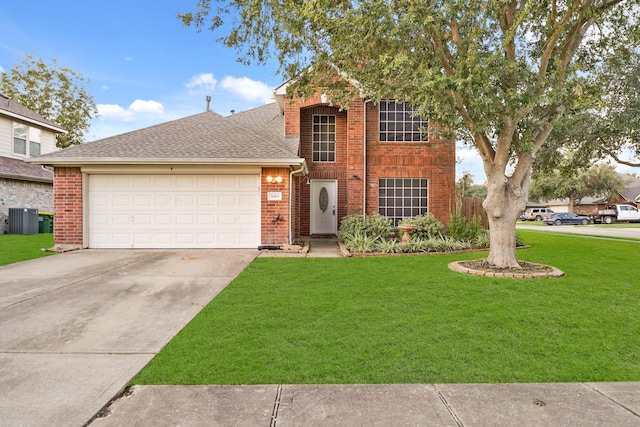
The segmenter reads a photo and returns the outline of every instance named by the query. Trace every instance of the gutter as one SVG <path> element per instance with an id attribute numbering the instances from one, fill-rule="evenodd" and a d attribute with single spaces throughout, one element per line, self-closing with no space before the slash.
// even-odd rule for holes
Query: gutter
<path id="1" fill-rule="evenodd" d="M 304 159 L 296 158 L 288 158 L 263 160 L 261 159 L 215 158 L 208 159 L 198 158 L 132 158 L 128 157 L 124 158 L 97 158 L 81 157 L 75 158 L 53 157 L 38 157 L 34 158 L 25 159 L 26 163 L 59 166 L 105 165 L 160 165 L 193 164 L 207 165 L 218 164 L 229 164 L 255 166 L 289 166 L 293 164 L 299 164 Z"/>
<path id="2" fill-rule="evenodd" d="M 293 244 L 292 233 L 292 220 L 291 222 L 292 216 L 292 179 L 293 175 L 301 172 L 305 175 L 308 175 L 308 168 L 305 160 L 304 159 L 300 166 L 300 169 L 294 170 L 290 172 L 289 181 L 289 190 L 288 213 L 289 223 L 288 232 L 289 230 L 288 240 L 290 245 Z"/>

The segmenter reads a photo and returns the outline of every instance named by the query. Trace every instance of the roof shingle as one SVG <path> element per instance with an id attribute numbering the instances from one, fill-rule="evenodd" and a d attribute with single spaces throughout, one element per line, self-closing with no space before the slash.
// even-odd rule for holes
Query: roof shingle
<path id="1" fill-rule="evenodd" d="M 25 119 L 27 121 L 34 122 L 44 127 L 57 132 L 66 132 L 59 125 L 43 117 L 39 114 L 14 101 L 3 94 L 0 94 L 0 113 L 4 112 L 6 114 L 16 117 Z"/>
<path id="2" fill-rule="evenodd" d="M 0 157 L 0 177 L 22 180 L 53 183 L 53 172 L 38 165 L 34 165 L 27 163 L 23 160 L 4 157 Z"/>
<path id="3" fill-rule="evenodd" d="M 300 160 L 297 155 L 297 146 L 284 138 L 284 121 L 281 115 L 277 114 L 277 106 L 269 104 L 226 118 L 212 111 L 206 112 L 84 144 L 36 158 L 35 163 L 61 163 L 65 159 L 79 161 L 85 159 L 95 161 L 106 160 L 120 160 L 124 162 L 173 160 L 189 162 L 202 161 L 213 162 L 217 161 L 232 162 L 283 160 Z"/>

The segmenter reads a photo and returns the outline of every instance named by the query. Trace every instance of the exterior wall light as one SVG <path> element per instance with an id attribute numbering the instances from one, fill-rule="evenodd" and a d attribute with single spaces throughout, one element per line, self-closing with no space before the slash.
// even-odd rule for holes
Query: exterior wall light
<path id="1" fill-rule="evenodd" d="M 281 183 L 283 179 L 282 176 L 278 176 L 274 177 L 270 176 L 267 176 L 266 181 L 269 183 L 273 183 L 273 182 L 277 183 Z"/>

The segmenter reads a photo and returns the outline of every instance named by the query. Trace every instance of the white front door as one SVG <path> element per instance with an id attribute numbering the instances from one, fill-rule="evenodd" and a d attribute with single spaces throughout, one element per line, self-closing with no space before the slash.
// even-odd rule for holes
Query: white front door
<path id="1" fill-rule="evenodd" d="M 337 232 L 337 180 L 311 180 L 310 227 L 310 235 L 335 235 Z"/>

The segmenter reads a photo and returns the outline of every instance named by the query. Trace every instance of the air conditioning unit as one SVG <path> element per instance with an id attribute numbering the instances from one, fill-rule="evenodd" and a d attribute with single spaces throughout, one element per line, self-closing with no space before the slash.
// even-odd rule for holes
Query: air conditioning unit
<path id="1" fill-rule="evenodd" d="M 9 208 L 9 219 L 8 217 L 9 225 L 8 234 L 38 234 L 39 230 L 39 222 L 38 209 L 24 208 Z"/>

